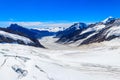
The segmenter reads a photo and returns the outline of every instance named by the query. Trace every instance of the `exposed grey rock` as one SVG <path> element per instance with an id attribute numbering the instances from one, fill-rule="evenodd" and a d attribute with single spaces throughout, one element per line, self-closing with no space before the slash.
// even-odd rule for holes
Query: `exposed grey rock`
<path id="1" fill-rule="evenodd" d="M 15 65 L 13 66 L 12 67 L 12 68 L 15 72 L 19 74 L 19 78 L 25 77 L 28 73 L 28 71 L 23 69 L 16 65 Z"/>

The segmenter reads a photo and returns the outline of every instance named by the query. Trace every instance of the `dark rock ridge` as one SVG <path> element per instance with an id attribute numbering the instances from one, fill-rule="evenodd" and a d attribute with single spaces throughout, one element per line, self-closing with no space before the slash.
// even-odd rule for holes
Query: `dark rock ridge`
<path id="1" fill-rule="evenodd" d="M 31 38 L 35 39 L 33 38 L 39 39 L 45 36 L 50 36 L 56 34 L 54 32 L 50 32 L 46 30 L 47 31 L 42 31 L 35 29 L 29 29 L 21 26 L 17 24 L 12 24 L 8 27 L 6 28 L 9 30 L 15 31 L 13 32 L 23 36 Z"/>
<path id="2" fill-rule="evenodd" d="M 10 27 L 4 28 L 0 28 L 0 31 L 4 31 L 6 34 L 7 35 L 0 34 L 0 43 L 16 43 L 26 45 L 38 47 L 40 47 L 44 48 L 44 46 L 40 44 L 40 43 L 36 37 L 34 36 L 38 35 L 38 34 L 34 32 L 29 29 L 23 27 L 16 24 L 11 24 Z M 32 42 L 27 42 L 27 44 L 25 40 L 24 42 L 22 39 L 14 39 L 14 36 L 13 38 L 9 37 L 12 35 L 16 35 L 17 37 L 21 37 L 20 36 L 24 38 L 28 39 Z"/>
<path id="3" fill-rule="evenodd" d="M 81 32 L 87 28 L 87 25 L 84 23 L 75 23 L 75 24 L 68 28 L 64 30 L 57 33 L 56 36 L 57 37 L 61 38 L 56 42 L 65 42 L 63 43 L 70 42 L 73 38 L 77 37 L 77 35 L 81 33 Z"/>
<path id="4" fill-rule="evenodd" d="M 113 39 L 118 38 L 120 37 L 120 19 L 118 18 L 119 19 L 115 18 L 110 18 L 106 19 L 104 22 L 100 22 L 92 24 L 86 25 L 85 23 L 83 24 L 82 22 L 82 26 L 81 23 L 78 23 L 75 24 L 63 31 L 59 32 L 57 32 L 59 33 L 55 36 L 61 38 L 56 42 L 61 43 L 68 44 L 73 43 L 77 41 L 79 41 L 79 45 L 83 45 L 97 42 L 109 41 Z M 79 24 L 81 25 L 77 25 Z"/>

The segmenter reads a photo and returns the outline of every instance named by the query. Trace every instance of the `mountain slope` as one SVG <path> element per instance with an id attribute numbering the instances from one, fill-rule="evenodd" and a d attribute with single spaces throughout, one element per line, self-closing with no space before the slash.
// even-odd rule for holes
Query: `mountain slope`
<path id="1" fill-rule="evenodd" d="M 14 34 L 3 31 L 0 30 L 0 43 L 16 43 L 26 45 L 38 47 L 43 47 L 41 44 L 40 46 L 28 38 L 23 36 L 21 36 Z"/>
<path id="2" fill-rule="evenodd" d="M 3 31 L 0 31 L 0 35 L 1 39 L 0 37 L 1 41 L 0 39 L 1 43 L 2 41 L 5 42 L 3 41 L 9 42 L 11 42 L 14 41 L 12 42 L 16 41 L 17 43 L 17 41 L 22 43 L 23 41 L 23 44 L 28 44 L 33 43 L 31 40 L 25 37 L 13 34 Z M 11 39 L 11 40 L 10 41 L 10 39 Z"/>
<path id="3" fill-rule="evenodd" d="M 92 34 L 81 42 L 81 44 L 86 44 L 98 42 L 107 41 L 117 38 L 119 38 L 120 36 L 120 32 L 119 34 L 120 30 L 120 19 L 116 19 L 116 21 L 115 19 L 113 23 L 113 20 L 110 22 L 106 24 L 104 24 L 104 26 L 101 30 L 97 31 L 94 31 L 96 32 Z M 101 26 L 100 24 L 99 27 Z M 94 25 L 94 27 L 95 27 L 95 26 Z"/>
<path id="4" fill-rule="evenodd" d="M 56 42 L 65 42 L 63 43 L 71 41 L 71 39 L 78 35 L 80 33 L 85 29 L 87 28 L 87 25 L 84 23 L 75 23 L 75 24 L 68 28 L 64 30 L 57 33 L 56 36 L 56 37 L 61 38 Z"/>
<path id="5" fill-rule="evenodd" d="M 35 39 L 35 33 L 30 32 L 29 29 L 23 27 L 16 24 L 11 24 L 11 26 L 7 28 L 0 28 L 1 34 L 0 33 L 1 37 L 2 38 L 0 38 L 2 43 L 15 43 L 22 44 L 31 46 L 40 47 L 44 48 L 45 47 L 40 44 L 40 43 L 37 39 L 36 37 Z M 30 40 L 29 43 L 31 40 L 31 43 L 27 44 L 26 44 L 26 40 L 27 41 Z"/>
<path id="6" fill-rule="evenodd" d="M 108 41 L 113 39 L 118 38 L 120 37 L 120 32 L 119 34 L 120 30 L 120 19 L 117 19 L 115 18 L 110 17 L 106 19 L 102 22 L 100 22 L 92 24 L 87 25 L 85 28 L 80 30 L 81 31 L 77 30 L 73 30 L 74 31 L 74 33 L 71 33 L 68 35 L 60 36 L 60 38 L 57 42 L 66 44 L 70 43 L 79 42 L 79 45 L 81 45 L 93 43 L 97 42 Z M 64 34 L 69 33 L 71 30 L 72 32 L 72 30 L 69 29 L 72 27 L 68 28 L 68 30 L 70 30 L 70 31 L 66 31 L 67 30 L 62 31 L 62 34 L 60 32 L 58 36 Z M 77 26 L 72 25 L 75 27 Z M 76 34 L 74 34 L 75 32 Z"/>
<path id="7" fill-rule="evenodd" d="M 26 28 L 21 26 L 17 24 L 12 24 L 8 27 L 6 28 L 9 30 L 11 30 L 15 32 L 20 35 L 31 38 L 32 39 L 39 39 L 45 36 L 50 36 L 56 34 L 54 32 L 50 32 L 46 30 L 45 32 L 45 30 L 31 29 Z"/>

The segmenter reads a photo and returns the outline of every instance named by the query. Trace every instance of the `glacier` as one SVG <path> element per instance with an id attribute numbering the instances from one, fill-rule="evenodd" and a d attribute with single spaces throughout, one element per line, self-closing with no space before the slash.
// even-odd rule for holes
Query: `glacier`
<path id="1" fill-rule="evenodd" d="M 29 46 L 22 45 L 16 44 L 0 44 L 0 79 L 3 80 L 120 80 L 120 75 L 119 77 L 120 71 L 120 54 L 119 48 L 120 50 L 119 40 L 106 41 L 99 44 L 97 43 L 89 45 L 85 45 L 81 47 L 77 47 L 59 44 L 59 45 L 56 43 L 52 43 L 57 40 L 51 37 L 46 37 L 41 40 L 40 40 L 42 44 L 44 43 L 46 48 L 47 47 L 50 49 L 46 49 Z M 108 45 L 111 43 L 115 43 L 115 45 Z"/>

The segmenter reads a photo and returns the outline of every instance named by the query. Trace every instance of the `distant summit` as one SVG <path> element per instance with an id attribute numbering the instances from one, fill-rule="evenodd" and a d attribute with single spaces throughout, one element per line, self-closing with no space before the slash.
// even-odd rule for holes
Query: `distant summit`
<path id="1" fill-rule="evenodd" d="M 115 18 L 111 16 L 109 16 L 109 17 L 102 21 L 102 22 L 106 24 L 107 23 L 109 23 L 115 21 L 116 18 Z"/>
<path id="2" fill-rule="evenodd" d="M 79 22 L 80 23 L 76 23 L 71 26 L 68 28 L 62 31 L 58 32 L 56 36 L 60 38 L 57 42 L 61 41 L 65 42 L 69 41 L 72 37 L 74 37 L 78 34 L 80 33 L 87 28 L 87 24 Z"/>

